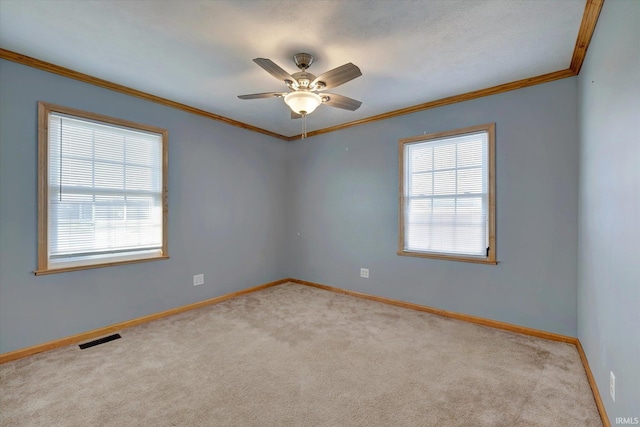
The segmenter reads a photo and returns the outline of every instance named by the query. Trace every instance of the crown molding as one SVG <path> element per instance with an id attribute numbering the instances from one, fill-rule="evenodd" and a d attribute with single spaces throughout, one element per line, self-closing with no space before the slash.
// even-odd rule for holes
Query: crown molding
<path id="1" fill-rule="evenodd" d="M 309 132 L 307 133 L 307 137 L 309 137 L 345 129 L 364 124 L 384 120 L 395 117 L 466 101 L 510 91 L 574 76 L 577 75 L 569 69 L 563 70 L 499 85 L 462 94 L 436 100 L 404 108 L 346 123 Z M 290 142 L 301 138 L 301 134 L 287 138 Z"/>
<path id="2" fill-rule="evenodd" d="M 307 133 L 307 138 L 399 116 L 497 94 L 574 76 L 579 74 L 601 10 L 605 0 L 587 0 L 574 50 L 569 68 L 508 83 L 427 102 L 412 106 L 333 126 L 312 131 Z M 244 129 L 287 141 L 294 141 L 302 138 L 301 134 L 290 136 L 283 135 L 190 106 L 82 73 L 15 52 L 0 48 L 0 58 L 105 88 L 198 115 Z"/>
<path id="3" fill-rule="evenodd" d="M 604 0 L 587 0 L 575 47 L 570 65 L 570 69 L 577 75 L 580 71 L 586 55 L 586 53 L 596 26 L 597 21 L 603 5 Z"/>
<path id="4" fill-rule="evenodd" d="M 115 83 L 79 72 L 54 64 L 31 57 L 15 52 L 0 48 L 0 59 L 4 59 L 24 65 L 39 69 L 66 77 L 143 99 L 180 110 L 234 126 L 280 139 L 288 141 L 288 137 L 251 125 L 209 112 L 184 104 Z"/>
<path id="5" fill-rule="evenodd" d="M 420 111 L 471 100 L 549 82 L 574 76 L 579 74 L 603 4 L 605 0 L 587 0 L 576 43 L 569 68 L 550 73 L 478 90 L 431 101 L 346 123 L 313 131 L 307 133 L 307 137 L 309 137 L 345 129 L 363 124 L 370 123 Z M 287 138 L 290 142 L 301 138 L 301 134 Z"/>

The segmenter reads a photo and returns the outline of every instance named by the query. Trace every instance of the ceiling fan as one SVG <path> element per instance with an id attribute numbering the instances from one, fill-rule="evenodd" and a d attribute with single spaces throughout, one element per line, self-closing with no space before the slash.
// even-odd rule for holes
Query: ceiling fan
<path id="1" fill-rule="evenodd" d="M 360 69 L 351 62 L 316 76 L 306 71 L 313 62 L 313 56 L 307 53 L 298 53 L 293 56 L 294 62 L 301 71 L 293 74 L 288 73 L 272 61 L 264 58 L 256 58 L 252 60 L 273 76 L 282 81 L 288 86 L 290 92 L 275 92 L 259 93 L 237 96 L 241 99 L 255 99 L 276 97 L 283 98 L 285 103 L 290 107 L 292 120 L 303 117 L 313 112 L 321 103 L 332 107 L 355 111 L 361 106 L 361 102 L 345 96 L 323 92 L 324 90 L 334 88 L 362 75 Z"/>

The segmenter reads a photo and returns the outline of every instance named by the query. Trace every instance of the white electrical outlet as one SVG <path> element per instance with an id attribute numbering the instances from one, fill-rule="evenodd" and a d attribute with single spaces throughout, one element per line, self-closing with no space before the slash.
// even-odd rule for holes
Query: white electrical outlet
<path id="1" fill-rule="evenodd" d="M 369 278 L 369 269 L 365 268 L 361 268 L 360 271 L 360 277 L 365 278 Z"/>
<path id="2" fill-rule="evenodd" d="M 198 274 L 193 276 L 193 286 L 198 286 L 203 284 L 204 282 L 204 274 Z"/>
<path id="3" fill-rule="evenodd" d="M 611 370 L 610 373 L 610 394 L 613 401 L 615 402 L 615 376 L 613 372 Z"/>

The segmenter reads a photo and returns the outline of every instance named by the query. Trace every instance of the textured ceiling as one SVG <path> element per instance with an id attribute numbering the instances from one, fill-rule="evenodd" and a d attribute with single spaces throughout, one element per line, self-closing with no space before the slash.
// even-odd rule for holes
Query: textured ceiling
<path id="1" fill-rule="evenodd" d="M 362 107 L 354 112 L 321 106 L 307 118 L 308 130 L 312 131 L 451 96 L 569 68 L 585 6 L 586 0 L 425 0 L 417 1 L 365 0 L 324 1 L 310 0 L 255 0 L 71 1 L 0 0 L 0 47 L 287 136 L 301 133 L 301 120 L 291 120 L 288 108 L 281 99 L 238 100 L 237 95 L 260 92 L 285 91 L 287 87 L 251 61 L 257 57 L 269 58 L 290 73 L 298 71 L 290 57 L 297 52 L 309 52 L 316 58 L 309 71 L 317 75 L 348 62 L 358 65 L 364 75 L 330 91 L 363 101 Z"/>

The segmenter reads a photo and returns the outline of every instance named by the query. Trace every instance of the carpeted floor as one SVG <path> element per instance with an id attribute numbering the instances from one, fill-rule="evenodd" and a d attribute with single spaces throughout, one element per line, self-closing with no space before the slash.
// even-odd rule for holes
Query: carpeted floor
<path id="1" fill-rule="evenodd" d="M 573 345 L 543 340 L 300 285 L 285 284 L 119 332 L 123 338 L 84 350 L 71 346 L 0 365 L 0 424 L 4 426 L 491 426 L 602 426 L 578 353 Z"/>

